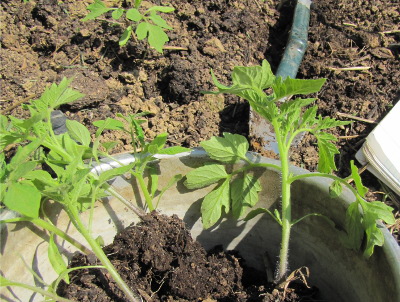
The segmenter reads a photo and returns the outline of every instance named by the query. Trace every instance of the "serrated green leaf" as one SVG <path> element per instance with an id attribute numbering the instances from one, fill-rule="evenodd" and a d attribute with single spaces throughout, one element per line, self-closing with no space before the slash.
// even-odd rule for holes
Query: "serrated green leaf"
<path id="1" fill-rule="evenodd" d="M 228 212 L 229 211 L 230 195 L 229 193 L 230 189 L 229 179 L 226 179 L 222 184 L 206 195 L 202 203 L 201 208 L 203 228 L 207 229 L 214 225 L 221 217 L 223 211 Z"/>
<path id="2" fill-rule="evenodd" d="M 364 230 L 362 222 L 362 217 L 359 208 L 359 202 L 353 202 L 346 211 L 345 226 L 346 231 L 348 235 L 346 242 L 346 245 L 355 250 L 357 250 L 360 248 L 364 235 Z"/>
<path id="3" fill-rule="evenodd" d="M 58 108 L 61 105 L 73 102 L 83 97 L 84 95 L 78 91 L 69 87 L 69 86 L 73 79 L 63 78 L 59 84 L 53 83 L 50 87 L 46 88 L 46 89 L 39 99 L 32 102 L 33 106 L 38 109 L 39 112 L 42 112 L 43 110 L 54 109 Z"/>
<path id="4" fill-rule="evenodd" d="M 95 2 L 86 7 L 91 12 L 87 14 L 85 18 L 82 19 L 82 21 L 85 21 L 92 20 L 113 9 L 111 8 L 107 8 L 105 4 L 100 0 L 95 0 Z"/>
<path id="5" fill-rule="evenodd" d="M 185 152 L 189 152 L 192 149 L 179 146 L 174 146 L 172 147 L 166 148 L 159 151 L 158 154 L 174 155 L 177 154 Z"/>
<path id="6" fill-rule="evenodd" d="M 91 138 L 89 130 L 83 125 L 75 120 L 71 120 L 67 119 L 66 124 L 66 126 L 68 130 L 68 132 L 72 139 L 73 139 L 79 142 L 83 145 L 88 147 L 91 141 Z"/>
<path id="7" fill-rule="evenodd" d="M 277 77 L 272 86 L 274 93 L 274 100 L 277 101 L 285 97 L 288 97 L 293 95 L 308 94 L 320 91 L 322 87 L 326 80 L 327 79 L 293 79 L 287 76 L 284 80 L 280 77 Z"/>
<path id="8" fill-rule="evenodd" d="M 205 150 L 211 158 L 225 163 L 234 163 L 241 159 L 246 158 L 246 154 L 248 150 L 249 146 L 247 139 L 243 136 L 237 134 L 223 133 L 224 137 L 212 137 L 210 140 L 199 143 Z"/>
<path id="9" fill-rule="evenodd" d="M 376 223 L 376 217 L 374 213 L 365 212 L 364 214 L 363 221 L 363 225 L 365 229 L 366 235 L 366 246 L 364 251 L 364 255 L 367 259 L 368 258 L 373 254 L 375 245 L 376 246 L 382 246 L 384 243 L 384 236 L 382 232 L 378 227 Z"/>
<path id="10" fill-rule="evenodd" d="M 126 18 L 133 21 L 138 22 L 143 19 L 143 17 L 142 15 L 137 9 L 133 8 L 128 10 L 127 10 L 126 14 Z"/>
<path id="11" fill-rule="evenodd" d="M 390 225 L 395 223 L 395 218 L 393 214 L 393 208 L 379 201 L 375 201 L 371 202 L 365 202 L 362 204 L 364 212 L 371 216 L 371 217 L 375 217 L 375 220 L 382 220 L 386 223 Z"/>
<path id="12" fill-rule="evenodd" d="M 230 194 L 232 202 L 232 212 L 234 217 L 238 219 L 241 217 L 247 207 L 253 207 L 258 201 L 258 194 L 261 190 L 261 185 L 258 179 L 256 179 L 253 175 L 247 174 L 242 178 L 237 178 L 231 183 L 231 187 Z"/>
<path id="13" fill-rule="evenodd" d="M 354 181 L 358 193 L 361 197 L 365 197 L 365 195 L 368 191 L 368 187 L 367 189 L 362 183 L 361 177 L 358 172 L 358 168 L 355 165 L 353 160 L 350 161 L 351 172 L 351 176 Z"/>
<path id="14" fill-rule="evenodd" d="M 52 233 L 50 236 L 48 248 L 48 258 L 55 272 L 59 275 L 67 269 L 67 266 L 54 240 L 54 236 Z M 64 280 L 68 285 L 69 283 L 69 279 L 68 274 L 66 274 Z"/>
<path id="15" fill-rule="evenodd" d="M 303 114 L 301 118 L 301 122 L 300 127 L 309 127 L 314 124 L 318 108 L 317 106 L 312 106 L 312 107 L 307 109 Z"/>
<path id="16" fill-rule="evenodd" d="M 132 33 L 132 26 L 128 26 L 125 30 L 121 36 L 119 40 L 119 45 L 122 46 L 126 45 L 126 44 L 130 38 Z"/>
<path id="17" fill-rule="evenodd" d="M 167 24 L 167 22 L 159 15 L 155 13 L 157 12 L 152 12 L 149 17 L 149 19 L 153 21 L 155 25 L 159 26 L 159 27 L 172 30 L 173 28 Z"/>
<path id="18" fill-rule="evenodd" d="M 157 11 L 165 13 L 169 13 L 174 11 L 175 9 L 173 7 L 159 6 L 154 6 L 150 8 L 146 11 L 148 12 Z"/>
<path id="19" fill-rule="evenodd" d="M 313 98 L 302 99 L 300 98 L 296 98 L 296 99 L 284 102 L 282 104 L 280 107 L 281 114 L 287 114 L 291 112 L 297 111 L 297 110 L 309 105 L 310 104 L 312 103 L 317 99 Z"/>
<path id="20" fill-rule="evenodd" d="M 342 192 L 343 188 L 341 182 L 337 180 L 335 180 L 329 187 L 329 193 L 331 197 L 336 198 L 340 196 Z"/>
<path id="21" fill-rule="evenodd" d="M 232 73 L 232 81 L 234 86 L 238 86 L 242 88 L 251 88 L 257 90 L 263 90 L 270 87 L 274 83 L 275 77 L 272 72 L 270 65 L 267 60 L 263 60 L 262 66 L 250 66 L 246 67 L 242 66 L 235 66 Z"/>
<path id="22" fill-rule="evenodd" d="M 318 171 L 324 173 L 330 173 L 334 170 L 336 170 L 336 167 L 334 159 L 335 154 L 338 154 L 339 152 L 336 146 L 331 142 L 337 140 L 337 138 L 331 134 L 322 132 L 318 132 L 320 133 L 315 134 L 318 140 L 319 156 Z"/>
<path id="23" fill-rule="evenodd" d="M 125 10 L 121 8 L 119 8 L 115 10 L 112 13 L 112 18 L 115 20 L 117 20 L 121 18 Z"/>
<path id="24" fill-rule="evenodd" d="M 151 46 L 155 48 L 160 54 L 161 52 L 162 54 L 165 43 L 169 41 L 168 35 L 164 32 L 162 28 L 158 26 L 152 24 L 148 24 L 148 41 L 150 45 Z"/>
<path id="25" fill-rule="evenodd" d="M 195 169 L 191 171 L 186 175 L 186 179 L 184 183 L 188 189 L 195 189 L 205 187 L 215 183 L 222 179 L 229 177 L 225 170 L 225 166 L 221 165 L 213 164 L 209 164 L 211 165 L 206 165 Z"/>
<path id="26" fill-rule="evenodd" d="M 351 123 L 350 121 L 341 121 L 331 118 L 327 117 L 323 118 L 320 116 L 319 116 L 315 123 L 313 127 L 313 131 L 328 129 L 336 127 L 341 126 L 347 125 Z"/>
<path id="27" fill-rule="evenodd" d="M 39 191 L 29 182 L 15 182 L 8 187 L 4 197 L 3 202 L 7 208 L 11 210 L 19 213 L 25 216 L 33 218 L 37 218 L 39 215 L 39 211 L 41 199 L 41 195 Z"/>

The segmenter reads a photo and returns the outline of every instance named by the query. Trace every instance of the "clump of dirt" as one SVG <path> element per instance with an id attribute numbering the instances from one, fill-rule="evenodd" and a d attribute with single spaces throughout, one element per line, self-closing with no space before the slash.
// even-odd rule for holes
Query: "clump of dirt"
<path id="1" fill-rule="evenodd" d="M 316 294 L 315 289 L 308 289 L 304 286 L 296 290 L 290 289 L 285 292 L 276 290 L 272 291 L 271 285 L 265 282 L 266 278 L 265 273 L 246 267 L 245 262 L 237 253 L 223 251 L 221 247 L 217 247 L 207 253 L 198 242 L 193 240 L 183 221 L 175 216 L 171 217 L 154 213 L 145 216 L 139 224 L 130 226 L 117 235 L 111 245 L 106 246 L 104 250 L 123 278 L 134 291 L 147 302 L 168 301 L 219 301 L 223 302 L 234 301 L 303 301 L 299 295 L 310 297 Z M 114 302 L 125 301 L 123 294 L 105 270 L 95 269 L 80 269 L 70 273 L 71 284 L 62 283 L 58 290 L 59 295 L 78 301 Z M 77 253 L 70 262 L 71 267 L 100 264 L 96 260 Z"/>

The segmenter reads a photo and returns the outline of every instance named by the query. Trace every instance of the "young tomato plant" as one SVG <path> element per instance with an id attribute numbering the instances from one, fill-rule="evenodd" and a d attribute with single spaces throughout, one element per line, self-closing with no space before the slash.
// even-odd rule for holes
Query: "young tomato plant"
<path id="1" fill-rule="evenodd" d="M 138 40 L 148 39 L 149 45 L 155 48 L 158 52 L 162 53 L 165 43 L 169 41 L 168 35 L 164 31 L 164 29 L 170 30 L 174 29 L 167 24 L 167 22 L 157 13 L 169 13 L 174 11 L 174 7 L 160 6 L 153 6 L 143 12 L 140 8 L 142 1 L 140 0 L 135 0 L 135 7 L 130 9 L 116 8 L 108 8 L 102 0 L 95 0 L 95 2 L 86 8 L 91 12 L 82 20 L 85 21 L 95 19 L 108 12 L 112 11 L 111 17 L 116 21 L 120 20 L 123 14 L 130 24 L 124 31 L 119 41 L 119 46 L 124 46 L 133 34 L 135 34 Z"/>
<path id="2" fill-rule="evenodd" d="M 274 77 L 268 62 L 264 60 L 262 66 L 244 67 L 234 67 L 232 75 L 233 85 L 229 87 L 220 84 L 212 72 L 212 77 L 218 91 L 211 94 L 231 93 L 247 100 L 254 111 L 270 122 L 274 129 L 279 151 L 280 165 L 254 163 L 245 156 L 249 146 L 245 137 L 235 134 L 223 133 L 224 137 L 214 137 L 207 141 L 200 143 L 210 157 L 219 163 L 211 163 L 187 173 L 185 183 L 188 188 L 193 189 L 218 184 L 204 199 L 201 206 L 202 220 L 205 228 L 209 228 L 219 220 L 223 213 L 231 212 L 235 218 L 239 218 L 258 202 L 258 196 L 261 186 L 254 174 L 254 168 L 264 167 L 278 170 L 281 176 L 281 211 L 276 210 L 272 213 L 269 209 L 261 208 L 250 211 L 244 219 L 248 220 L 261 213 L 269 213 L 282 228 L 282 235 L 278 267 L 276 273 L 276 282 L 285 278 L 288 270 L 289 242 L 292 226 L 310 215 L 323 216 L 317 213 L 310 213 L 296 220 L 292 219 L 291 194 L 291 184 L 300 179 L 308 177 L 323 176 L 333 179 L 332 194 L 340 194 L 343 185 L 348 186 L 354 194 L 355 202 L 350 205 L 346 214 L 346 241 L 351 248 L 360 249 L 365 234 L 366 238 L 365 256 L 369 257 L 373 252 L 374 246 L 383 244 L 383 235 L 375 222 L 380 219 L 388 223 L 395 223 L 391 208 L 380 202 L 369 203 L 364 200 L 366 189 L 362 184 L 356 168 L 352 161 L 351 166 L 352 175 L 348 178 L 354 179 L 356 186 L 355 190 L 344 180 L 333 175 L 331 171 L 336 170 L 334 155 L 339 153 L 333 142 L 337 139 L 325 130 L 330 128 L 348 124 L 348 122 L 317 116 L 317 106 L 306 107 L 314 102 L 316 98 L 301 98 L 297 96 L 318 92 L 326 79 L 308 80 Z M 318 173 L 293 176 L 289 169 L 289 154 L 292 142 L 299 133 L 312 133 L 318 141 L 319 156 Z M 245 165 L 228 173 L 225 165 L 235 163 L 241 160 Z"/>
<path id="3" fill-rule="evenodd" d="M 124 118 L 131 123 L 127 129 L 121 121 L 110 119 L 94 122 L 98 129 L 93 143 L 88 129 L 78 122 L 67 120 L 66 125 L 68 132 L 56 135 L 53 130 L 51 119 L 53 110 L 62 105 L 79 99 L 83 95 L 68 87 L 71 80 L 63 79 L 59 85 L 54 84 L 44 92 L 42 96 L 27 106 L 32 116 L 28 119 L 0 116 L 0 149 L 3 150 L 14 145 L 20 145 L 11 160 L 7 161 L 4 153 L 0 153 L 0 191 L 1 201 L 8 209 L 20 214 L 15 218 L 2 220 L 1 223 L 29 222 L 49 232 L 48 258 L 55 271 L 68 283 L 68 269 L 54 239 L 57 236 L 69 242 L 86 254 L 94 254 L 130 301 L 139 301 L 137 294 L 126 284 L 101 248 L 101 238 L 95 238 L 92 232 L 95 202 L 110 194 L 115 196 L 140 215 L 140 211 L 119 196 L 110 186 L 107 181 L 119 175 L 130 173 L 137 178 L 143 191 L 150 210 L 155 210 L 152 201 L 157 192 L 159 196 L 182 176 L 175 176 L 165 188 L 158 190 L 156 171 L 150 171 L 151 187 L 150 192 L 144 182 L 144 172 L 150 168 L 149 163 L 156 153 L 173 154 L 188 150 L 184 148 L 178 147 L 165 148 L 166 134 L 160 135 L 149 143 L 145 142 L 139 119 L 134 114 Z M 100 136 L 105 129 L 126 131 L 131 134 L 134 144 L 138 141 L 143 150 L 136 154 L 136 161 L 104 172 L 98 175 L 92 172 L 92 158 L 98 161 L 100 156 L 112 157 L 99 149 L 109 149 L 113 144 L 106 143 L 100 144 Z M 55 203 L 61 204 L 71 222 L 83 237 L 90 248 L 88 248 L 58 228 L 47 218 L 46 210 Z M 33 288 L 1 277 L 2 286 L 12 285 Z M 88 221 L 83 221 L 80 214 L 84 211 L 90 211 Z M 54 297 L 55 288 L 49 286 L 48 297 Z M 47 166 L 46 170 L 40 169 L 42 165 Z"/>

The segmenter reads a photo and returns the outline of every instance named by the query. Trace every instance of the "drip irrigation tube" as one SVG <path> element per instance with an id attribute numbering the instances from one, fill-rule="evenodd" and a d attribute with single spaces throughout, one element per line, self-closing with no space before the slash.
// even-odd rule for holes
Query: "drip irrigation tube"
<path id="1" fill-rule="evenodd" d="M 308 34 L 310 15 L 311 0 L 298 0 L 296 6 L 294 14 L 292 27 L 285 50 L 277 71 L 276 76 L 296 78 L 297 73 L 307 48 L 308 40 Z M 254 138 L 261 142 L 261 145 L 264 151 L 272 151 L 278 155 L 278 150 L 275 135 L 271 124 L 256 113 L 251 110 L 250 115 L 250 137 Z M 295 140 L 294 144 L 297 144 L 301 138 L 301 136 Z"/>

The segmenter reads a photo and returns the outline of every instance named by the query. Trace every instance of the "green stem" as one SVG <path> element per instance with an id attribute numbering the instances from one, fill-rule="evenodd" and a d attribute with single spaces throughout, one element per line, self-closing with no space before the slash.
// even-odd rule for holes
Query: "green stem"
<path id="1" fill-rule="evenodd" d="M 91 247 L 94 253 L 100 261 L 105 267 L 113 279 L 118 285 L 120 289 L 124 292 L 129 301 L 134 302 L 140 302 L 140 298 L 133 292 L 122 278 L 104 252 L 101 247 L 97 242 L 91 235 L 87 229 L 84 225 L 79 216 L 79 214 L 76 208 L 72 206 L 68 208 L 68 212 L 71 220 L 80 233 L 82 234 L 88 243 Z"/>
<path id="2" fill-rule="evenodd" d="M 49 223 L 42 219 L 38 218 L 22 217 L 17 217 L 19 218 L 14 218 L 1 221 L 3 223 L 7 223 L 26 222 L 30 222 L 37 226 L 38 226 L 50 232 L 55 234 L 71 244 L 87 255 L 93 252 L 82 244 L 77 241 L 66 233 L 61 230 L 50 223 Z"/>
<path id="3" fill-rule="evenodd" d="M 282 212 L 281 216 L 282 226 L 282 235 L 281 246 L 279 256 L 279 263 L 277 272 L 276 277 L 276 281 L 278 282 L 285 278 L 288 268 L 289 246 L 289 242 L 291 229 L 292 225 L 291 219 L 291 196 L 290 185 L 289 178 L 290 180 L 289 161 L 289 147 L 283 139 L 285 139 L 280 132 L 279 124 L 275 119 L 272 122 L 276 134 L 279 151 L 280 158 L 281 162 L 281 182 L 282 198 L 281 202 L 282 206 Z"/>
<path id="4" fill-rule="evenodd" d="M 6 286 L 15 286 L 27 289 L 38 293 L 55 301 L 66 302 L 73 302 L 73 301 L 59 296 L 43 289 L 41 288 L 26 284 L 18 282 L 7 280 L 9 279 L 5 279 L 8 281 L 4 283 L 7 283 Z"/>
<path id="5" fill-rule="evenodd" d="M 141 171 L 137 172 L 131 172 L 132 174 L 137 180 L 139 184 L 141 191 L 142 191 L 145 198 L 145 200 L 150 212 L 154 211 L 154 209 L 155 209 L 153 205 L 152 198 L 148 190 L 145 182 L 143 176 L 143 172 Z"/>
<path id="6" fill-rule="evenodd" d="M 329 174 L 325 173 L 321 173 L 315 172 L 316 173 L 303 174 L 290 177 L 289 182 L 292 183 L 297 180 L 313 177 L 323 177 L 332 179 L 338 181 L 344 185 L 349 189 L 350 189 L 352 193 L 356 196 L 358 196 L 357 190 L 353 188 L 346 180 L 341 178 L 334 175 Z"/>

